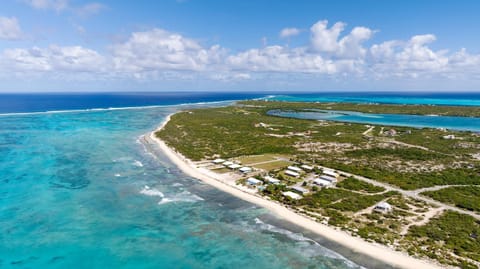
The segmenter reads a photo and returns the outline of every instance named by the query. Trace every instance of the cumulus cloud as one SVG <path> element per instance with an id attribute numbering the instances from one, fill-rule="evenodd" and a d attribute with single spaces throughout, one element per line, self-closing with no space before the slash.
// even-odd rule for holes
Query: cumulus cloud
<path id="1" fill-rule="evenodd" d="M 370 39 L 373 34 L 371 29 L 364 27 L 355 27 L 349 34 L 344 36 L 339 41 L 340 34 L 344 31 L 346 24 L 342 22 L 337 22 L 330 28 L 328 28 L 328 20 L 323 20 L 314 24 L 311 28 L 311 37 L 310 41 L 312 50 L 319 53 L 328 53 L 337 57 L 350 58 L 355 58 L 362 57 L 366 54 L 366 49 L 362 47 L 362 43 Z"/>
<path id="2" fill-rule="evenodd" d="M 52 45 L 47 48 L 42 48 L 34 47 L 30 49 L 22 49 L 18 48 L 14 49 L 8 49 L 3 52 L 2 58 L 2 62 L 15 71 L 26 72 L 32 71 L 37 72 L 46 72 L 50 71 L 59 72 L 97 72 L 104 71 L 106 59 L 98 53 L 96 51 L 78 46 L 74 46 L 64 47 Z"/>
<path id="3" fill-rule="evenodd" d="M 22 31 L 18 22 L 16 18 L 14 17 L 9 18 L 7 17 L 0 17 L 0 39 L 9 40 L 17 40 L 21 38 L 22 36 Z"/>
<path id="4" fill-rule="evenodd" d="M 461 77 L 480 77 L 480 55 L 468 53 L 466 49 L 451 53 L 446 50 L 434 50 L 429 46 L 437 40 L 434 34 L 416 35 L 407 40 L 389 40 L 369 46 L 364 45 L 373 37 L 375 31 L 363 26 L 352 27 L 350 31 L 346 31 L 346 23 L 337 22 L 330 26 L 326 20 L 315 23 L 310 29 L 310 37 L 304 46 L 293 47 L 278 45 L 271 45 L 232 52 L 218 45 L 207 46 L 196 40 L 183 35 L 156 28 L 147 31 L 133 32 L 124 40 L 111 44 L 105 52 L 100 52 L 80 46 L 56 46 L 6 49 L 0 56 L 1 72 L 5 74 L 12 70 L 21 73 L 69 73 L 73 75 L 79 72 L 96 77 L 123 78 L 127 77 L 142 81 L 159 79 L 168 80 L 187 80 L 194 81 L 199 78 L 225 82 L 256 80 L 264 75 L 276 74 L 280 78 L 291 74 L 297 77 L 319 77 L 340 81 L 351 78 L 366 81 L 370 79 L 413 78 L 428 78 L 439 77 L 451 79 Z M 0 27 L 0 37 L 11 39 L 21 33 L 19 26 L 16 34 L 5 34 L 6 27 Z M 295 35 L 295 28 L 286 28 L 282 30 L 284 37 Z"/>
<path id="5" fill-rule="evenodd" d="M 156 69 L 165 70 L 183 70 L 200 71 L 205 70 L 208 66 L 213 65 L 221 61 L 225 52 L 220 46 L 216 45 L 209 48 L 205 48 L 196 41 L 176 33 L 172 33 L 161 29 L 154 29 L 149 31 L 133 33 L 127 41 L 123 43 L 117 44 L 112 47 L 114 67 L 118 70 L 137 72 L 147 71 Z"/>
<path id="6" fill-rule="evenodd" d="M 280 35 L 281 38 L 288 38 L 300 34 L 301 30 L 296 28 L 285 28 L 281 30 Z"/>

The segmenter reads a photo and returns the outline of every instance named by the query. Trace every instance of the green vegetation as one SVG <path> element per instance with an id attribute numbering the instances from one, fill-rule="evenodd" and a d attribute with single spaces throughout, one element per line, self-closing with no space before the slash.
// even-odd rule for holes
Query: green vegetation
<path id="1" fill-rule="evenodd" d="M 413 253 L 418 253 L 448 263 L 451 256 L 448 252 L 450 251 L 459 256 L 470 258 L 480 262 L 480 222 L 472 217 L 467 215 L 458 213 L 452 211 L 448 211 L 439 217 L 432 219 L 424 226 L 412 226 L 409 231 L 405 239 L 407 240 L 410 247 L 409 251 Z"/>
<path id="2" fill-rule="evenodd" d="M 438 159 L 447 158 L 448 156 L 438 153 L 430 152 L 416 148 L 372 148 L 368 149 L 363 149 L 346 152 L 346 156 L 354 158 L 367 158 L 371 159 L 375 158 L 386 157 L 396 159 L 400 159 L 408 161 L 410 160 L 415 161 L 426 161 L 434 159 Z"/>
<path id="3" fill-rule="evenodd" d="M 457 187 L 451 187 L 442 189 L 435 191 L 423 192 L 420 194 L 428 196 L 441 202 L 448 203 L 467 210 L 480 212 L 480 186 L 461 186 Z"/>
<path id="4" fill-rule="evenodd" d="M 376 193 L 385 191 L 385 188 L 378 186 L 373 185 L 369 183 L 362 181 L 352 177 L 350 177 L 345 179 L 337 184 L 337 187 L 350 190 L 359 191 L 370 193 Z"/>
<path id="5" fill-rule="evenodd" d="M 345 212 L 356 212 L 363 209 L 367 208 L 397 193 L 393 192 L 389 192 L 384 194 L 374 195 L 365 195 L 350 191 L 341 189 L 329 188 L 324 188 L 319 191 L 305 197 L 299 201 L 300 205 L 317 208 L 329 208 L 334 209 Z"/>
<path id="6" fill-rule="evenodd" d="M 378 167 L 372 167 L 365 165 L 355 165 L 342 163 L 335 161 L 318 161 L 319 164 L 325 166 L 334 168 L 354 174 L 360 175 L 380 181 L 392 184 L 398 186 L 403 189 L 411 190 L 439 185 L 450 185 L 455 184 L 470 185 L 479 185 L 480 181 L 479 168 L 473 169 L 451 169 L 451 168 L 436 172 L 400 172 Z"/>

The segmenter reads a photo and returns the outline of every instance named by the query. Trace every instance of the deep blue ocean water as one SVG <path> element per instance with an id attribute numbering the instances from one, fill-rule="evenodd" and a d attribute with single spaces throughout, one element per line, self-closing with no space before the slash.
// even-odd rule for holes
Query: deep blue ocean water
<path id="1" fill-rule="evenodd" d="M 155 94 L 96 94 L 0 95 L 0 215 L 0 268 L 355 268 L 360 264 L 370 268 L 386 268 L 384 265 L 351 252 L 279 219 L 262 209 L 228 195 L 183 174 L 174 166 L 153 146 L 142 144 L 140 136 L 154 129 L 169 114 L 184 108 L 220 105 L 227 103 L 192 104 L 207 102 L 262 97 L 258 94 L 186 94 L 159 93 Z M 95 109 L 124 106 L 131 109 Z M 77 111 L 47 112 L 73 109 L 82 109 Z"/>

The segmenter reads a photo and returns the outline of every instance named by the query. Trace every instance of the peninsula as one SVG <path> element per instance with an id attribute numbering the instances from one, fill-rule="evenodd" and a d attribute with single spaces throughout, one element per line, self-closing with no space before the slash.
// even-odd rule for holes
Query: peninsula
<path id="1" fill-rule="evenodd" d="M 158 129 L 148 135 L 183 172 L 228 193 L 266 208 L 285 219 L 358 252 L 401 268 L 434 268 L 452 266 L 475 268 L 480 265 L 480 210 L 479 206 L 480 173 L 480 136 L 473 132 L 461 132 L 442 129 L 398 127 L 288 118 L 269 115 L 272 110 L 340 109 L 333 104 L 245 101 L 228 107 L 188 110 L 169 116 Z M 341 111 L 394 112 L 397 106 L 381 105 L 367 105 L 369 110 L 354 104 L 342 104 Z M 465 108 L 458 110 L 454 107 L 427 107 L 424 112 L 428 114 L 433 111 L 437 114 L 471 116 L 476 115 L 476 111 Z"/>

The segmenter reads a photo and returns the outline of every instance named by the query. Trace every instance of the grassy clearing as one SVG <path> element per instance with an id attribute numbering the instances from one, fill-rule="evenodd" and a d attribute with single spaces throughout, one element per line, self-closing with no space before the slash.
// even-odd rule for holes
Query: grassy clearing
<path id="1" fill-rule="evenodd" d="M 246 165 L 269 161 L 276 160 L 277 156 L 272 154 L 267 154 L 263 155 L 246 156 L 242 156 L 237 158 L 234 158 L 242 163 L 242 164 Z"/>
<path id="2" fill-rule="evenodd" d="M 261 169 L 269 171 L 272 170 L 281 169 L 286 167 L 292 164 L 292 162 L 285 161 L 281 160 L 277 161 L 260 164 L 254 165 L 255 168 Z"/>
<path id="3" fill-rule="evenodd" d="M 360 191 L 368 193 L 376 193 L 385 191 L 385 188 L 378 186 L 373 185 L 369 183 L 350 177 L 345 179 L 337 184 L 337 187 L 349 190 Z"/>

